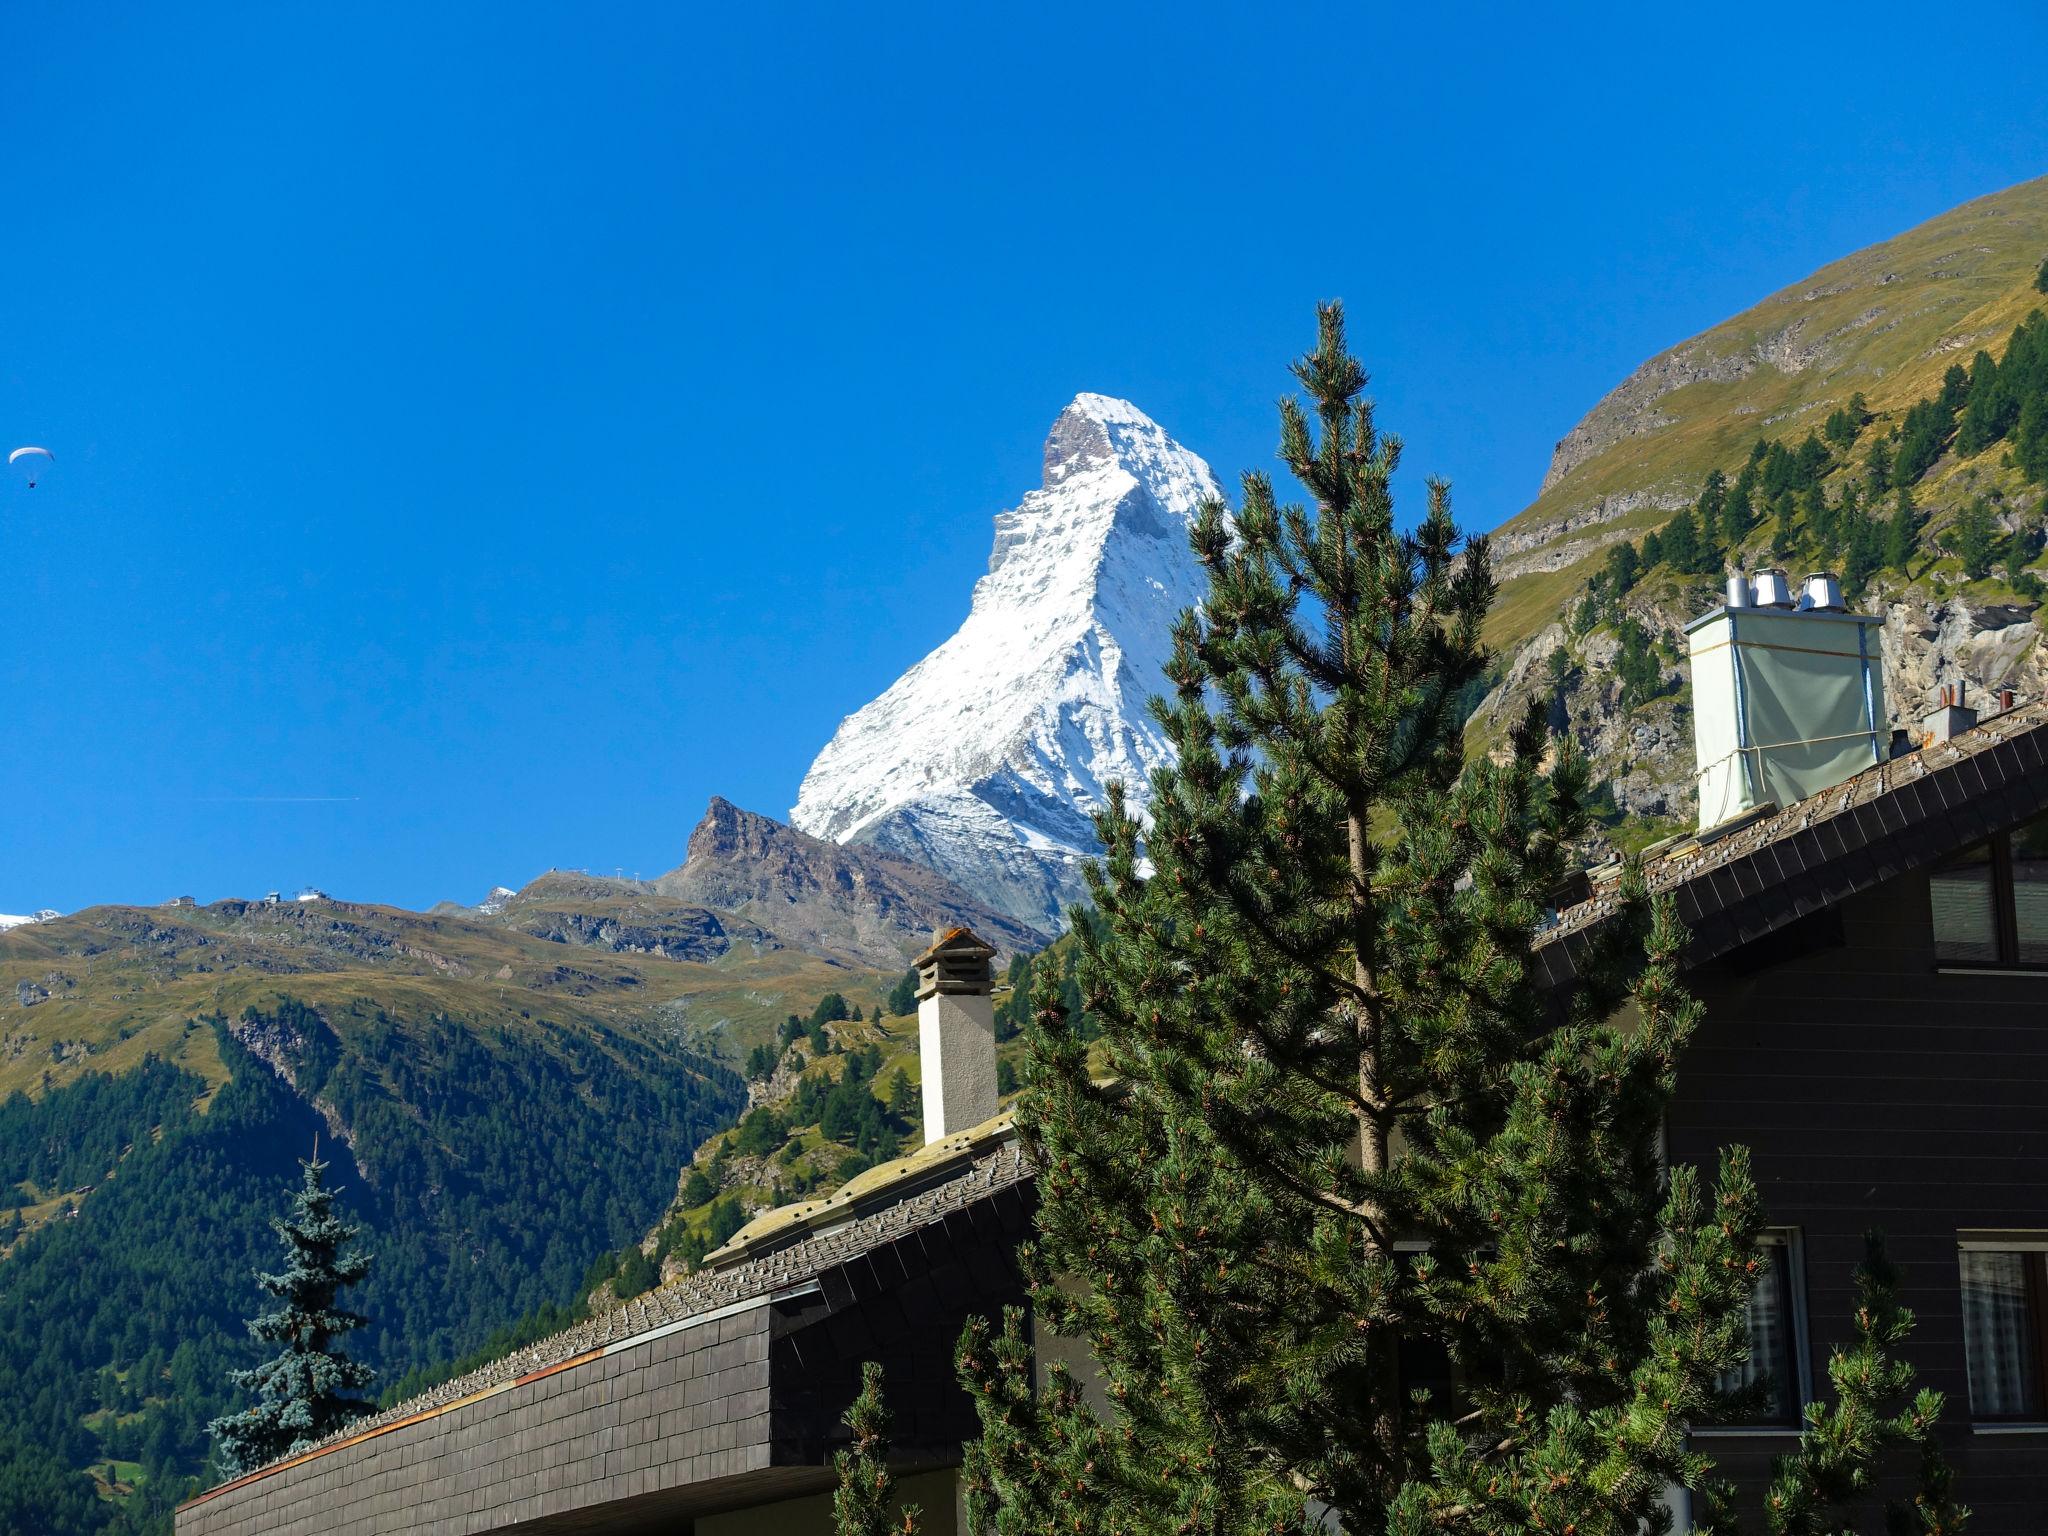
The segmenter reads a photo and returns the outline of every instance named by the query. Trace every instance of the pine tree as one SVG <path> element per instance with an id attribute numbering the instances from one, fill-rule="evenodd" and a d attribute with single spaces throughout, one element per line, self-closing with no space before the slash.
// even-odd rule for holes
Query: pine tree
<path id="1" fill-rule="evenodd" d="M 906 1072 L 899 1067 L 890 1077 L 887 1092 L 887 1106 L 890 1112 L 900 1117 L 909 1117 L 919 1111 L 919 1094 L 912 1088 Z"/>
<path id="2" fill-rule="evenodd" d="M 1990 505 L 1983 496 L 1971 499 L 1958 517 L 1954 527 L 1952 547 L 1967 579 L 1974 581 L 1984 579 L 1990 575 L 1998 550 L 1998 532 Z"/>
<path id="3" fill-rule="evenodd" d="M 1884 495 L 1891 487 L 1892 450 L 1881 437 L 1872 440 L 1866 455 L 1866 471 L 1869 478 L 1871 496 L 1876 497 Z"/>
<path id="4" fill-rule="evenodd" d="M 918 984 L 917 972 L 913 969 L 905 972 L 892 988 L 887 999 L 889 1014 L 899 1017 L 914 1014 L 917 1010 L 916 992 Z"/>
<path id="5" fill-rule="evenodd" d="M 1744 1152 L 1731 1149 L 1710 1192 L 1691 1167 L 1662 1168 L 1658 1127 L 1699 1010 L 1675 978 L 1684 936 L 1669 907 L 1630 889 L 1571 997 L 1553 999 L 1538 985 L 1533 935 L 1587 817 L 1587 771 L 1570 744 L 1548 741 L 1532 708 L 1499 756 L 1465 759 L 1457 697 L 1489 661 L 1479 635 L 1494 589 L 1486 539 L 1460 542 L 1441 481 L 1413 533 L 1397 532 L 1391 490 L 1400 444 L 1378 432 L 1333 304 L 1314 352 L 1295 367 L 1315 417 L 1282 403 L 1282 457 L 1315 506 L 1279 506 L 1264 476 L 1249 475 L 1234 529 L 1218 502 L 1201 508 L 1191 536 L 1210 590 L 1176 625 L 1167 672 L 1176 694 L 1154 706 L 1177 757 L 1155 775 L 1147 830 L 1114 784 L 1098 827 L 1107 855 L 1089 879 L 1102 927 L 1080 932 L 1082 1001 L 1101 1029 L 1095 1058 L 1049 979 L 1036 991 L 1018 1130 L 1040 1168 L 1037 1241 L 1022 1251 L 1039 1328 L 1085 1343 L 1103 1375 L 1105 1417 L 1057 1364 L 1037 1383 L 1023 1314 L 970 1324 L 957 1357 L 983 1427 L 965 1455 L 970 1523 L 1003 1536 L 1074 1531 L 1215 1535 L 1304 1530 L 1311 1498 L 1347 1530 L 1403 1536 L 1661 1530 L 1666 1482 L 1704 1488 L 1710 1468 L 1685 1446 L 1687 1427 L 1729 1406 L 1716 1381 L 1741 1359 L 1762 1215 Z"/>
<path id="6" fill-rule="evenodd" d="M 1843 525 L 1846 531 L 1843 578 L 1845 596 L 1853 601 L 1861 598 L 1872 578 L 1883 568 L 1886 537 L 1886 527 L 1858 510 L 1852 515 L 1844 514 Z"/>
<path id="7" fill-rule="evenodd" d="M 833 1498 L 834 1536 L 914 1536 L 919 1528 L 919 1507 L 903 1507 L 898 1518 L 894 1508 L 894 1483 L 887 1467 L 891 1418 L 882 1395 L 882 1368 L 871 1360 L 862 1367 L 862 1389 L 842 1418 L 853 1435 L 853 1445 L 834 1457 L 839 1482 Z"/>
<path id="8" fill-rule="evenodd" d="M 1908 574 L 1910 563 L 1917 546 L 1921 520 L 1908 483 L 1902 482 L 1897 487 L 1894 511 L 1886 526 L 1884 544 L 1884 565 L 1902 576 Z"/>
<path id="9" fill-rule="evenodd" d="M 1778 1457 L 1766 1502 L 1771 1536 L 1830 1536 L 1857 1528 L 1856 1512 L 1879 1494 L 1877 1479 L 1881 1465 L 1900 1450 L 1918 1454 L 1919 1475 L 1912 1500 L 1886 1500 L 1887 1530 L 1924 1536 L 1953 1536 L 1964 1529 L 1969 1511 L 1954 1501 L 1951 1472 L 1935 1439 L 1935 1427 L 1944 1406 L 1943 1394 L 1924 1388 L 1914 1394 L 1912 1367 L 1886 1353 L 1909 1335 L 1914 1317 L 1896 1300 L 1896 1272 L 1885 1257 L 1880 1236 L 1872 1233 L 1865 1262 L 1857 1270 L 1857 1343 L 1833 1351 L 1827 1368 L 1834 1400 L 1811 1405 L 1799 1455 Z M 1702 1536 L 1737 1530 L 1726 1487 L 1709 1486 L 1694 1512 L 1694 1531 Z"/>
<path id="10" fill-rule="evenodd" d="M 1756 478 L 1753 470 L 1745 469 L 1738 477 L 1723 506 L 1721 522 L 1721 535 L 1729 551 L 1738 551 L 1755 527 L 1756 517 L 1753 508 L 1753 500 Z"/>
<path id="11" fill-rule="evenodd" d="M 368 1404 L 344 1395 L 367 1387 L 375 1376 L 369 1367 L 344 1355 L 336 1344 L 340 1335 L 365 1326 L 366 1318 L 336 1307 L 338 1292 L 363 1281 L 370 1269 L 370 1256 L 350 1250 L 359 1228 L 334 1214 L 335 1192 L 325 1186 L 326 1164 L 316 1150 L 312 1159 L 301 1164 L 304 1178 L 286 1217 L 273 1223 L 285 1247 L 285 1267 L 277 1273 L 257 1275 L 258 1285 L 281 1304 L 249 1322 L 250 1334 L 263 1342 L 284 1345 L 282 1352 L 264 1365 L 231 1373 L 236 1388 L 257 1393 L 259 1402 L 245 1411 L 215 1419 L 208 1426 L 222 1471 L 230 1478 L 309 1448 L 368 1409 Z"/>
<path id="12" fill-rule="evenodd" d="M 1789 489 L 1779 493 L 1772 507 L 1774 524 L 1770 545 L 1771 555 L 1777 561 L 1789 561 L 1795 558 L 1801 549 L 1803 542 L 1799 521 L 1796 493 Z"/>
<path id="13" fill-rule="evenodd" d="M 1707 475 L 1694 508 L 1697 529 L 1707 543 L 1714 543 L 1722 534 L 1722 515 L 1727 495 L 1727 479 L 1719 468 L 1712 468 Z"/>
<path id="14" fill-rule="evenodd" d="M 1833 559 L 1839 549 L 1839 533 L 1836 507 L 1830 505 L 1824 483 L 1817 481 L 1802 493 L 1800 510 L 1815 554 L 1824 559 Z"/>
<path id="15" fill-rule="evenodd" d="M 1699 537 L 1694 512 L 1682 507 L 1661 532 L 1660 555 L 1675 573 L 1697 574 L 1712 557 Z"/>
<path id="16" fill-rule="evenodd" d="M 1624 708 L 1632 708 L 1656 698 L 1663 686 L 1662 669 L 1653 650 L 1649 633 L 1637 620 L 1628 617 L 1617 627 L 1620 644 L 1614 660 L 1615 675 L 1621 686 L 1620 701 Z"/>
<path id="17" fill-rule="evenodd" d="M 1639 558 L 1634 545 L 1622 542 L 1611 547 L 1606 558 L 1605 571 L 1610 588 L 1617 597 L 1624 595 L 1635 586 L 1640 574 Z"/>

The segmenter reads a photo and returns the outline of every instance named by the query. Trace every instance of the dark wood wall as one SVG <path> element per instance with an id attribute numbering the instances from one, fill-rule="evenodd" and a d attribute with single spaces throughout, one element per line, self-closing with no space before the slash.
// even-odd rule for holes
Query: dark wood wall
<path id="1" fill-rule="evenodd" d="M 1947 1393 L 1947 1438 L 1976 1536 L 2048 1532 L 2048 1436 L 1971 1432 L 1955 1239 L 1959 1228 L 2048 1228 L 2048 974 L 1965 975 L 1939 972 L 1932 954 L 1926 877 L 1911 873 L 1693 975 L 1708 1018 L 1683 1064 L 1668 1133 L 1671 1159 L 1713 1169 L 1721 1144 L 1747 1143 L 1772 1224 L 1799 1229 L 1803 1246 L 1811 1373 L 1816 1392 L 1825 1392 L 1828 1348 L 1851 1337 L 1852 1280 L 1868 1228 L 1881 1228 L 1918 1324 L 1907 1353 L 1925 1383 Z M 1739 1483 L 1758 1488 L 1785 1439 L 1709 1435 L 1699 1441 Z"/>

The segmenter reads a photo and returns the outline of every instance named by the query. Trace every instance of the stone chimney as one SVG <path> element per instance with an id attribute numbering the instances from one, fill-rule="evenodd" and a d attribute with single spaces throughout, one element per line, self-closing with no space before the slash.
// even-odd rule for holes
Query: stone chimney
<path id="1" fill-rule="evenodd" d="M 955 927 L 936 935 L 930 948 L 913 962 L 918 974 L 920 1064 L 925 1139 L 927 1144 L 983 1123 L 998 1111 L 998 1094 L 990 961 L 996 951 L 966 928 Z"/>
<path id="2" fill-rule="evenodd" d="M 1941 686 L 1935 707 L 1923 717 L 1920 727 L 1920 745 L 1929 745 L 1949 740 L 1954 736 L 1974 728 L 1978 722 L 1978 710 L 1965 703 L 1965 684 L 1959 681 Z"/>

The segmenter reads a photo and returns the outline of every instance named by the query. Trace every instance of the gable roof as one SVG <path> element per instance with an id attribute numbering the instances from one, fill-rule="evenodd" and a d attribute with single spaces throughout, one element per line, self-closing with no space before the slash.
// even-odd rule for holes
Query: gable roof
<path id="1" fill-rule="evenodd" d="M 1706 842 L 1691 837 L 1644 864 L 1645 881 L 1651 894 L 1670 894 L 1691 936 L 1684 958 L 1689 966 L 1718 958 L 1827 906 L 1913 869 L 1922 868 L 2048 809 L 2048 701 L 2037 701 L 1997 716 L 1951 739 L 1877 765 L 1828 790 Z M 1557 923 L 1536 940 L 1545 984 L 1562 987 L 1575 979 L 1599 928 L 1620 910 L 1619 889 L 1612 883 L 1558 914 Z"/>

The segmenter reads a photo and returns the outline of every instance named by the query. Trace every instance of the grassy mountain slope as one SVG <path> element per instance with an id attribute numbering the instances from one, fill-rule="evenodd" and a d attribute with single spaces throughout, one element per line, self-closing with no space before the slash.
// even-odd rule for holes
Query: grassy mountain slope
<path id="1" fill-rule="evenodd" d="M 1898 236 L 1845 257 L 1717 326 L 1646 361 L 1559 442 L 1537 500 L 1494 535 L 1505 586 L 1489 623 L 1489 640 L 1510 651 L 1555 619 L 1610 543 L 1658 525 L 1695 496 L 1708 469 L 1735 464 L 1759 435 L 1798 439 L 1860 390 L 1872 408 L 1888 418 L 1939 387 L 1944 369 L 1984 346 L 1996 347 L 2042 298 L 2031 285 L 2048 250 L 2048 178 L 2040 178 L 1966 204 Z"/>
<path id="2" fill-rule="evenodd" d="M 268 1224 L 317 1133 L 378 1263 L 359 1301 L 373 1322 L 360 1347 L 386 1379 L 475 1348 L 510 1319 L 579 1296 L 597 1258 L 634 1242 L 664 1211 L 679 1166 L 745 1106 L 736 1064 L 790 1013 L 834 986 L 877 996 L 891 977 L 789 948 L 759 928 L 619 882 L 548 876 L 489 915 L 426 914 L 331 900 L 154 908 L 100 907 L 0 935 L 0 1529 L 165 1528 L 164 1509 L 203 1466 L 205 1419 L 227 1406 L 226 1369 L 252 1361 L 241 1323 L 259 1300 L 250 1271 L 274 1258 Z"/>
<path id="3" fill-rule="evenodd" d="M 2038 284 L 2048 252 L 2048 178 L 1975 201 L 1895 239 L 1850 256 L 1637 369 L 1559 444 L 1540 499 L 1494 536 L 1505 582 L 1489 631 L 1499 654 L 1495 685 L 1468 727 L 1474 745 L 1492 745 L 1533 699 L 1548 711 L 1552 727 L 1577 739 L 1607 787 L 1610 842 L 1632 847 L 1690 824 L 1695 814 L 1689 680 L 1682 662 L 1684 623 L 1717 603 L 1724 567 L 1856 568 L 1850 531 L 1861 528 L 1877 544 L 1898 512 L 1898 488 L 1880 483 L 1874 457 L 1897 463 L 1916 406 L 1924 413 L 1984 354 L 2003 359 L 2015 329 L 2048 303 Z M 2032 697 L 2048 690 L 2048 661 L 2037 641 L 2048 487 L 2022 473 L 2011 439 L 1972 447 L 1951 424 L 1936 453 L 1910 476 L 1911 545 L 1874 562 L 1867 549 L 1850 597 L 1861 609 L 1882 614 L 1886 702 L 1894 724 L 1910 724 L 1927 708 L 1937 683 L 1964 680 L 1980 698 L 2003 686 Z M 1708 472 L 1756 483 L 1753 527 L 1704 549 L 1697 563 L 1655 559 L 1617 593 L 1612 561 L 1672 535 L 1680 508 L 1690 529 Z M 1766 496 L 1758 448 L 1816 456 L 1789 507 Z M 1993 558 L 1966 559 L 1971 519 Z M 1843 430 L 1860 395 L 1865 419 Z"/>

